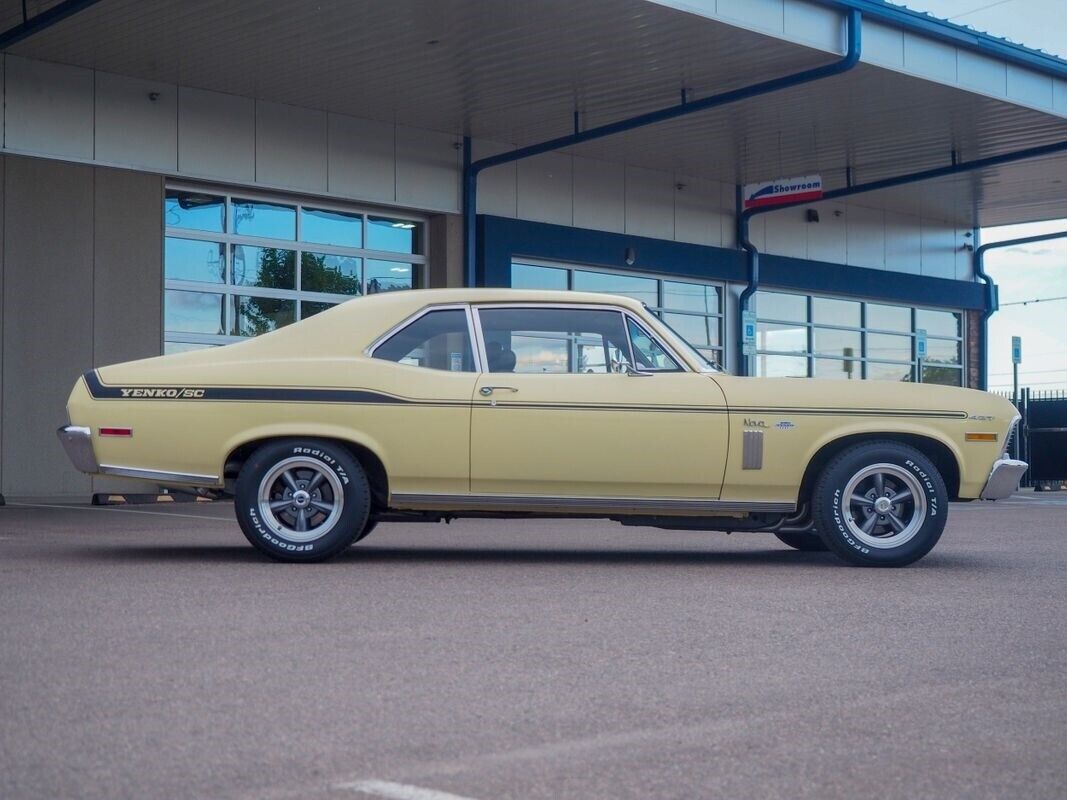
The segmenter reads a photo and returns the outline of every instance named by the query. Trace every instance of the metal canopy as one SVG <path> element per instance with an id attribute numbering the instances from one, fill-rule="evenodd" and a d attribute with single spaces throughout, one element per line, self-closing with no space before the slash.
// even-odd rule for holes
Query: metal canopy
<path id="1" fill-rule="evenodd" d="M 522 146 L 572 132 L 576 109 L 583 129 L 678 103 L 682 87 L 697 98 L 834 61 L 834 55 L 641 0 L 545 0 L 526 4 L 481 0 L 452 0 L 448 2 L 323 0 L 314 4 L 279 4 L 273 0 L 158 0 L 106 0 L 8 50 L 13 54 L 436 130 Z M 965 161 L 1067 139 L 1067 119 L 865 64 L 846 75 L 575 147 L 572 153 L 733 183 L 821 171 L 829 188 L 844 185 L 847 165 L 860 183 L 949 163 L 954 149 Z M 866 195 L 861 202 L 971 225 L 994 225 L 1066 216 L 1067 158 L 1057 157 Z M 21 0 L 0 0 L 0 22 L 21 22 Z"/>

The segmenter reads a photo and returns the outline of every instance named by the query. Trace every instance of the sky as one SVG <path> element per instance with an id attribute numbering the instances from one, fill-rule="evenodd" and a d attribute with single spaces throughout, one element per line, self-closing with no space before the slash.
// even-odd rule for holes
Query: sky
<path id="1" fill-rule="evenodd" d="M 1000 286 L 1000 310 L 991 318 L 989 326 L 990 341 L 989 388 L 993 390 L 1009 389 L 1012 384 L 1011 336 L 1022 336 L 1023 344 L 1020 385 L 1040 389 L 1067 389 L 1067 238 L 1034 244 L 991 250 L 986 257 L 987 271 Z M 1021 44 L 1067 58 L 1067 0 L 897 0 L 899 4 L 1006 38 Z M 985 229 L 980 236 L 983 243 L 1067 230 L 1067 220 Z"/>

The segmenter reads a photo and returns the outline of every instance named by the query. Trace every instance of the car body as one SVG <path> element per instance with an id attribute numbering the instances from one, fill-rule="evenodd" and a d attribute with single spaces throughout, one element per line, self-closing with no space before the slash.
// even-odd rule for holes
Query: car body
<path id="1" fill-rule="evenodd" d="M 337 553 L 380 521 L 480 515 L 601 516 L 632 524 L 711 530 L 770 530 L 795 548 L 833 550 L 854 563 L 906 563 L 926 553 L 923 525 L 943 528 L 948 499 L 998 499 L 1016 490 L 1025 464 L 1004 457 L 1017 415 L 1005 399 L 974 390 L 904 383 L 737 377 L 720 372 L 638 301 L 613 295 L 496 289 L 394 291 L 352 300 L 294 325 L 233 345 L 113 365 L 88 372 L 77 381 L 68 401 L 69 423 L 58 432 L 74 464 L 85 472 L 120 475 L 235 494 L 238 519 L 252 542 L 273 557 L 313 560 Z M 883 544 L 901 536 L 900 522 L 911 527 L 904 549 Z M 851 484 L 867 463 L 887 466 Z M 840 537 L 826 541 L 829 526 L 839 526 Z M 827 473 L 845 471 L 832 488 Z"/>

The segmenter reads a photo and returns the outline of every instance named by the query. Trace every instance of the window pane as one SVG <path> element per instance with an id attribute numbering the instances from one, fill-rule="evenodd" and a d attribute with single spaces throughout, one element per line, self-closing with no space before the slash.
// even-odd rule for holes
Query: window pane
<path id="1" fill-rule="evenodd" d="M 855 301 L 843 300 L 820 297 L 812 297 L 812 321 L 820 324 L 860 328 L 861 322 L 861 307 L 859 302 Z"/>
<path id="2" fill-rule="evenodd" d="M 164 299 L 165 313 L 165 329 L 171 331 L 222 335 L 226 333 L 223 300 L 223 294 L 174 290 L 166 290 Z"/>
<path id="3" fill-rule="evenodd" d="M 367 249 L 378 250 L 411 254 L 419 254 L 420 224 L 408 220 L 387 218 L 376 216 L 367 216 Z"/>
<path id="4" fill-rule="evenodd" d="M 233 245 L 232 283 L 236 285 L 283 289 L 295 289 L 295 251 L 273 248 L 263 248 L 247 245 Z"/>
<path id="5" fill-rule="evenodd" d="M 923 383 L 938 384 L 952 386 L 962 386 L 962 377 L 963 373 L 962 369 L 940 366 L 928 366 L 924 364 L 923 369 Z"/>
<path id="6" fill-rule="evenodd" d="M 459 372 L 474 372 L 474 364 L 466 312 L 449 309 L 429 312 L 402 329 L 376 348 L 372 357 L 395 362 L 427 368 Z"/>
<path id="7" fill-rule="evenodd" d="M 824 356 L 837 356 L 847 358 L 858 358 L 862 356 L 861 345 L 861 333 L 857 331 L 848 331 L 832 329 L 814 328 L 813 332 L 814 348 L 814 354 Z"/>
<path id="8" fill-rule="evenodd" d="M 225 275 L 225 245 L 221 243 L 208 242 L 170 237 L 165 238 L 165 273 L 167 279 L 223 283 Z"/>
<path id="9" fill-rule="evenodd" d="M 929 364 L 937 363 L 958 365 L 962 363 L 961 356 L 961 344 L 957 341 L 951 341 L 932 339 L 928 339 L 927 346 L 927 357 L 924 363 Z"/>
<path id="10" fill-rule="evenodd" d="M 416 287 L 415 274 L 415 269 L 412 264 L 369 259 L 366 262 L 366 293 L 371 294 L 388 291 L 412 289 Z"/>
<path id="11" fill-rule="evenodd" d="M 763 377 L 808 377 L 808 359 L 803 357 L 765 355 L 758 355 L 756 359 L 757 367 L 757 375 Z"/>
<path id="12" fill-rule="evenodd" d="M 257 336 L 295 322 L 295 300 L 241 296 L 235 296 L 235 327 L 234 334 L 241 336 Z"/>
<path id="13" fill-rule="evenodd" d="M 717 314 L 720 310 L 720 295 L 717 287 L 682 282 L 664 281 L 662 285 L 663 289 L 662 307 L 666 309 L 691 311 Z"/>
<path id="14" fill-rule="evenodd" d="M 516 263 L 512 265 L 511 278 L 511 288 L 528 289 L 567 290 L 567 270 Z"/>
<path id="15" fill-rule="evenodd" d="M 814 361 L 814 377 L 825 379 L 860 379 L 862 374 L 861 363 L 858 359 L 849 359 L 845 360 L 817 358 Z"/>
<path id="16" fill-rule="evenodd" d="M 224 231 L 225 211 L 224 197 L 193 192 L 169 189 L 166 191 L 164 221 L 165 226 L 220 233 Z"/>
<path id="17" fill-rule="evenodd" d="M 303 291 L 353 295 L 361 295 L 362 260 L 354 257 L 304 252 L 301 255 L 301 287 Z"/>
<path id="18" fill-rule="evenodd" d="M 294 207 L 256 201 L 232 199 L 233 233 L 249 236 L 294 240 L 296 232 L 296 212 Z"/>
<path id="19" fill-rule="evenodd" d="M 951 312 L 916 309 L 916 329 L 925 329 L 929 336 L 948 336 L 953 337 L 960 336 L 960 314 Z"/>
<path id="20" fill-rule="evenodd" d="M 638 369 L 652 371 L 681 371 L 680 365 L 646 332 L 632 321 L 628 319 L 628 327 Z"/>
<path id="21" fill-rule="evenodd" d="M 866 367 L 867 380 L 883 380 L 903 382 L 911 382 L 913 378 L 912 366 L 909 364 L 892 364 L 873 362 L 867 362 Z"/>
<path id="22" fill-rule="evenodd" d="M 691 344 L 697 347 L 704 347 L 719 344 L 719 319 L 715 317 L 708 317 L 684 314 L 662 313 L 661 318 L 675 331 Z"/>
<path id="23" fill-rule="evenodd" d="M 759 319 L 771 319 L 798 322 L 807 322 L 807 300 L 806 296 L 759 291 L 756 296 L 756 308 Z"/>
<path id="24" fill-rule="evenodd" d="M 301 241 L 349 247 L 362 247 L 362 215 L 329 210 L 308 208 L 304 207 L 301 212 Z"/>
<path id="25" fill-rule="evenodd" d="M 490 372 L 551 373 L 576 373 L 616 371 L 629 361 L 629 349 L 622 314 L 617 312 L 581 309 L 521 308 L 482 308 L 480 313 Z"/>
<path id="26" fill-rule="evenodd" d="M 582 271 L 575 270 L 573 274 L 573 290 L 580 291 L 599 292 L 626 296 L 643 302 L 650 306 L 658 306 L 658 282 L 653 279 L 632 276 Z"/>
<path id="27" fill-rule="evenodd" d="M 212 348 L 218 345 L 194 343 L 174 342 L 169 341 L 164 343 L 163 354 L 168 355 L 179 353 Z"/>
<path id="28" fill-rule="evenodd" d="M 884 334 L 867 334 L 867 358 L 907 361 L 912 361 L 912 336 L 907 336 Z"/>
<path id="29" fill-rule="evenodd" d="M 877 329 L 910 333 L 912 329 L 911 314 L 911 309 L 907 307 L 868 303 L 866 307 L 867 311 L 866 328 L 871 329 Z"/>
<path id="30" fill-rule="evenodd" d="M 808 349 L 807 327 L 784 324 L 765 323 L 761 322 L 757 326 L 757 350 L 805 353 Z"/>
<path id="31" fill-rule="evenodd" d="M 301 304 L 301 319 L 306 319 L 328 309 L 333 307 L 338 304 L 323 302 L 317 302 L 303 301 Z"/>

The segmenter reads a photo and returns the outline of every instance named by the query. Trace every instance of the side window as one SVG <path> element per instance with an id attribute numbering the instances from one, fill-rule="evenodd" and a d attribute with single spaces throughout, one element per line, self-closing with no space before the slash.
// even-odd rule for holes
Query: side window
<path id="1" fill-rule="evenodd" d="M 622 313 L 608 310 L 545 308 L 480 308 L 479 312 L 485 344 L 489 372 L 576 374 L 620 372 L 631 362 Z"/>
<path id="2" fill-rule="evenodd" d="M 681 371 L 680 365 L 642 328 L 629 318 L 627 322 L 634 355 L 637 362 L 637 369 L 645 371 Z"/>
<path id="3" fill-rule="evenodd" d="M 475 367 L 466 311 L 458 309 L 443 309 L 428 312 L 394 334 L 376 348 L 372 354 L 374 358 L 425 368 L 458 372 L 475 372 Z"/>

